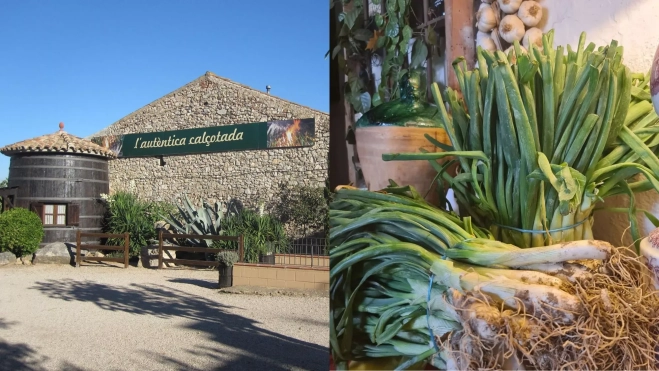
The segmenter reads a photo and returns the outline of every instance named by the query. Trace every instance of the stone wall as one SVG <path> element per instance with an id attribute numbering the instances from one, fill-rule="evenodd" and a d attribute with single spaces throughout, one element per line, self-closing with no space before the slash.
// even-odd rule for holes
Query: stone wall
<path id="1" fill-rule="evenodd" d="M 109 166 L 111 192 L 122 190 L 132 191 L 147 199 L 170 201 L 185 193 L 198 205 L 201 198 L 211 202 L 237 198 L 249 207 L 257 207 L 260 203 L 272 201 L 279 182 L 283 181 L 296 184 L 323 187 L 327 178 L 329 141 L 329 114 L 283 100 L 268 94 L 222 78 L 208 72 L 204 76 L 159 99 L 118 121 L 94 136 L 175 130 L 298 118 L 315 118 L 316 143 L 311 147 L 303 148 L 241 151 L 165 157 L 165 165 L 161 166 L 158 158 L 132 158 L 111 160 Z"/>

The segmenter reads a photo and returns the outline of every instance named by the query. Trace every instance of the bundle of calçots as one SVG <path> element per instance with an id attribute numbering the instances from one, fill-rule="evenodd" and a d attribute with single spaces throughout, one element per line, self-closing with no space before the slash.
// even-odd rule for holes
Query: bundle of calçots
<path id="1" fill-rule="evenodd" d="M 508 56 L 499 51 L 492 53 L 478 48 L 478 68 L 468 72 L 462 58 L 453 63 L 463 97 L 451 89 L 446 90 L 451 116 L 447 113 L 442 95 L 435 83 L 432 88 L 441 121 L 451 140 L 451 146 L 434 143 L 447 152 L 385 155 L 385 160 L 432 160 L 452 155 L 459 164 L 457 176 L 446 171 L 450 166 L 435 166 L 454 191 L 462 215 L 471 215 L 477 225 L 490 228 L 497 239 L 523 247 L 541 246 L 559 242 L 592 238 L 592 214 L 597 202 L 611 195 L 625 194 L 630 196 L 629 214 L 633 239 L 638 242 L 640 238 L 635 218 L 634 193 L 652 189 L 659 190 L 659 161 L 654 153 L 659 145 L 659 119 L 652 108 L 649 91 L 649 75 L 632 73 L 622 62 L 622 48 L 614 40 L 610 45 L 598 48 L 592 43 L 585 47 L 585 34 L 581 35 L 576 52 L 567 45 L 567 56 L 562 46 L 553 49 L 553 30 L 543 36 L 543 49 L 531 44 L 528 52 L 523 52 L 518 43 Z M 636 179 L 641 173 L 646 179 Z"/>
<path id="2" fill-rule="evenodd" d="M 648 269 L 635 256 L 601 241 L 575 241 L 552 246 L 524 249 L 494 240 L 490 231 L 472 226 L 469 217 L 463 219 L 427 204 L 412 188 L 392 186 L 380 192 L 363 191 L 350 187 L 339 187 L 330 208 L 330 301 L 330 334 L 332 354 L 338 368 L 345 367 L 349 360 L 399 356 L 397 369 L 405 369 L 420 362 L 429 362 L 442 369 L 543 369 L 605 369 L 613 366 L 618 369 L 654 369 L 659 323 L 659 297 L 653 293 Z"/>

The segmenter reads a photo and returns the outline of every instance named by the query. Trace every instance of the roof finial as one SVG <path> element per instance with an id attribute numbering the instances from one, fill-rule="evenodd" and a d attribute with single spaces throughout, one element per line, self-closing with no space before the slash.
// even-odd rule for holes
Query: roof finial
<path id="1" fill-rule="evenodd" d="M 58 131 L 63 131 L 64 127 L 64 124 L 65 123 L 61 122 L 59 124 L 59 128 L 60 130 Z"/>

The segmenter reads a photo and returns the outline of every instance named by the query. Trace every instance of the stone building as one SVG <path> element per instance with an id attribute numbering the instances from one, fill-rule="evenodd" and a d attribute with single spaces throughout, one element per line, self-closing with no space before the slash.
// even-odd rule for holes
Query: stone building
<path id="1" fill-rule="evenodd" d="M 293 119 L 315 119 L 315 137 L 313 145 L 306 147 L 248 150 L 152 157 L 119 158 L 109 162 L 110 191 L 124 190 L 131 191 L 146 199 L 171 201 L 186 193 L 197 205 L 201 199 L 208 201 L 225 201 L 231 198 L 240 199 L 247 207 L 257 207 L 260 203 L 273 201 L 279 182 L 322 187 L 326 184 L 328 168 L 329 134 L 329 114 L 287 101 L 207 72 L 206 74 L 171 93 L 153 102 L 123 118 L 90 137 L 97 138 L 109 136 L 139 133 L 147 133 Z"/>

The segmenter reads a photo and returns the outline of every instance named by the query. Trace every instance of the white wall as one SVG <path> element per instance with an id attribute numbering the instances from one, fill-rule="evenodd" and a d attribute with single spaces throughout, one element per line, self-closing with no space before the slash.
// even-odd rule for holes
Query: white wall
<path id="1" fill-rule="evenodd" d="M 598 46 L 608 44 L 615 38 L 624 48 L 624 63 L 634 72 L 647 72 L 650 68 L 655 51 L 659 43 L 659 1 L 654 0 L 541 0 L 545 13 L 541 26 L 545 32 L 554 28 L 555 36 L 555 45 L 577 45 L 581 31 L 587 32 L 587 42 L 593 42 Z M 595 215 L 595 237 L 619 245 L 624 231 L 629 225 L 626 214 L 599 212 Z M 651 211 L 659 217 L 659 197 L 651 191 L 636 196 L 637 206 Z M 623 198 L 607 201 L 606 206 L 627 206 L 627 200 Z M 641 216 L 643 230 L 642 234 L 646 234 L 655 227 Z M 631 239 L 627 231 L 623 244 L 627 245 L 631 244 Z"/>

